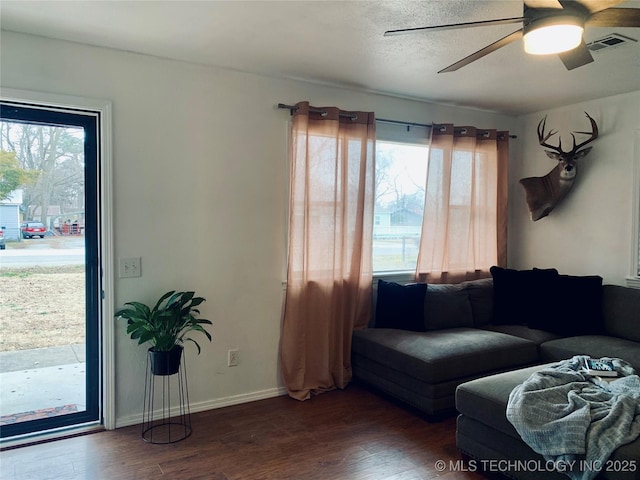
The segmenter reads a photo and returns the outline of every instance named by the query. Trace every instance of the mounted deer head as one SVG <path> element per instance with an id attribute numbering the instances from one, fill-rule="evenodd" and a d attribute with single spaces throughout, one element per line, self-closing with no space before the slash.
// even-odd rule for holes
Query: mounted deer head
<path id="1" fill-rule="evenodd" d="M 520 182 L 525 189 L 526 201 L 529 208 L 532 220 L 536 221 L 548 215 L 562 198 L 568 193 L 574 182 L 577 172 L 576 161 L 588 154 L 592 147 L 580 149 L 598 137 L 598 128 L 594 119 L 585 112 L 590 121 L 592 132 L 572 132 L 573 146 L 571 150 L 567 152 L 562 151 L 561 137 L 557 146 L 550 145 L 547 140 L 559 132 L 551 131 L 545 135 L 546 117 L 540 121 L 537 129 L 539 144 L 552 150 L 544 150 L 548 156 L 559 162 L 554 169 L 542 177 L 530 177 L 521 179 Z M 575 134 L 582 134 L 591 136 L 586 140 L 577 144 Z"/>

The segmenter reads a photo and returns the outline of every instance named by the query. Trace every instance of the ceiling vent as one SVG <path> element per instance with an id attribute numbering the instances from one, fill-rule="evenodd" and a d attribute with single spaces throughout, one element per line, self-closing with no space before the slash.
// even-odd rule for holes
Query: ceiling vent
<path id="1" fill-rule="evenodd" d="M 618 47 L 626 44 L 632 42 L 636 43 L 638 40 L 615 33 L 611 33 L 606 36 L 599 39 L 586 44 L 590 51 L 594 52 L 598 52 L 604 49 Z"/>

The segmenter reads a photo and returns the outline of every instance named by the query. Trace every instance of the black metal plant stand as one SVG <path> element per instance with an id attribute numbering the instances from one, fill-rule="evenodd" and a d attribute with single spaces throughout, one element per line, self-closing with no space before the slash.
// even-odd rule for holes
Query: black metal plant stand
<path id="1" fill-rule="evenodd" d="M 145 442 L 156 444 L 168 444 L 180 441 L 188 437 L 192 433 L 185 359 L 181 359 L 180 366 L 177 373 L 172 375 L 156 375 L 151 372 L 150 357 L 152 353 L 148 351 L 143 412 L 142 437 Z"/>

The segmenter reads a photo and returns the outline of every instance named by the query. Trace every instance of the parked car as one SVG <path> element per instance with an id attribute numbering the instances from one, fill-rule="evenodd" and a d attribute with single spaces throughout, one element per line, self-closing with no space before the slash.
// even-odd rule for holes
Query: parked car
<path id="1" fill-rule="evenodd" d="M 44 238 L 46 232 L 46 228 L 42 223 L 38 222 L 23 222 L 21 225 L 21 230 L 23 238 L 31 238 L 35 236 L 39 236 L 40 238 Z"/>
<path id="2" fill-rule="evenodd" d="M 0 250 L 4 250 L 6 248 L 4 236 L 4 231 L 1 227 L 0 230 Z"/>

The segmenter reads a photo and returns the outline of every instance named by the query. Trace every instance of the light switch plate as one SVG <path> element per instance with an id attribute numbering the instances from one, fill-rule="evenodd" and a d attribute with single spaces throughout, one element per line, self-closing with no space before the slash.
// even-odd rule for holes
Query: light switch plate
<path id="1" fill-rule="evenodd" d="M 124 278 L 141 277 L 141 257 L 132 257 L 128 258 L 119 258 L 119 278 Z"/>

